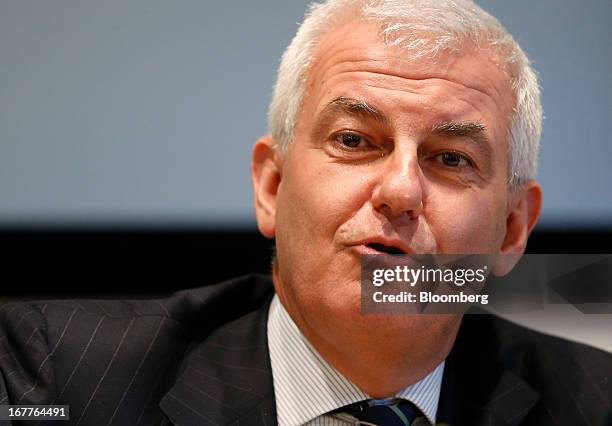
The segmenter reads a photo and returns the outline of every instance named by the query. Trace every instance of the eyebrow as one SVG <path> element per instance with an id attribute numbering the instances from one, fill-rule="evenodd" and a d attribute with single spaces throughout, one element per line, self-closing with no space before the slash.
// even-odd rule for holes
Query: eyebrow
<path id="1" fill-rule="evenodd" d="M 329 102 L 324 108 L 321 113 L 321 116 L 325 116 L 329 113 L 342 112 L 376 120 L 382 123 L 388 123 L 387 117 L 377 108 L 363 101 L 347 97 L 338 97 Z"/>
<path id="2" fill-rule="evenodd" d="M 450 121 L 436 124 L 432 128 L 432 133 L 438 135 L 451 139 L 456 138 L 465 138 L 472 143 L 475 148 L 480 152 L 484 159 L 481 163 L 483 170 L 491 170 L 492 148 L 492 143 L 486 132 L 486 125 L 475 122 Z"/>
<path id="3" fill-rule="evenodd" d="M 432 133 L 438 135 L 444 136 L 452 138 L 467 137 L 480 144 L 490 147 L 490 141 L 486 134 L 486 127 L 484 124 L 473 122 L 462 122 L 453 121 L 436 124 L 432 127 Z"/>

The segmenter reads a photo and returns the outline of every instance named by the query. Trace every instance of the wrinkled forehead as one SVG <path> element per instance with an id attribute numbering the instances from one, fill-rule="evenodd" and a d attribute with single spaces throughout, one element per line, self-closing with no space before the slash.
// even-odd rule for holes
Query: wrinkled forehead
<path id="1" fill-rule="evenodd" d="M 386 39 L 380 23 L 356 18 L 352 18 L 345 21 L 330 25 L 317 44 L 306 77 L 306 92 L 305 103 L 327 88 L 336 74 L 357 69 L 367 72 L 377 73 L 381 72 L 408 80 L 443 79 L 480 91 L 495 100 L 503 118 L 505 129 L 509 126 L 514 110 L 515 98 L 512 86 L 512 77 L 508 66 L 500 59 L 501 55 L 492 47 L 479 45 L 468 39 L 459 44 L 433 52 L 428 49 L 419 50 L 419 43 L 411 48 L 394 44 Z M 419 36 L 424 43 L 436 44 L 435 35 L 425 33 Z"/>
<path id="2" fill-rule="evenodd" d="M 362 55 L 356 55 L 354 60 L 371 61 L 378 60 L 395 69 L 400 73 L 417 78 L 428 76 L 447 76 L 452 67 L 462 62 L 461 59 L 468 59 L 472 62 L 477 62 L 482 66 L 481 72 L 489 71 L 496 76 L 498 84 L 512 90 L 513 66 L 501 58 L 505 55 L 493 45 L 469 38 L 465 38 L 450 42 L 445 39 L 446 35 L 425 31 L 419 31 L 416 24 L 414 30 L 405 30 L 392 35 L 385 31 L 385 23 L 348 15 L 346 19 L 329 23 L 318 41 L 313 53 L 307 76 L 308 83 L 317 75 L 317 71 L 334 61 L 338 62 L 348 54 L 360 51 Z M 457 73 L 465 72 L 465 68 L 458 66 Z"/>

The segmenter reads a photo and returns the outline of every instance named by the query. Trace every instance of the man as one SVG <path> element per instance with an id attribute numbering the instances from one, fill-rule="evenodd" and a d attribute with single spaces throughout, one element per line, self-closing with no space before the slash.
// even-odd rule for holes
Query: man
<path id="1" fill-rule="evenodd" d="M 362 315 L 360 300 L 360 262 L 363 254 L 397 253 L 412 254 L 467 253 L 501 254 L 492 271 L 500 276 L 512 270 L 540 213 L 541 188 L 534 179 L 541 122 L 538 82 L 523 52 L 496 20 L 469 1 L 374 1 L 334 0 L 313 7 L 283 57 L 270 111 L 270 134 L 255 144 L 252 166 L 256 216 L 262 234 L 277 241 L 272 280 L 262 277 L 241 278 L 214 286 L 182 292 L 164 301 L 56 301 L 2 306 L 0 404 L 69 404 L 74 424 L 427 424 L 480 425 L 603 424 L 610 412 L 611 357 L 601 351 L 544 336 L 487 316 L 433 315 Z"/>

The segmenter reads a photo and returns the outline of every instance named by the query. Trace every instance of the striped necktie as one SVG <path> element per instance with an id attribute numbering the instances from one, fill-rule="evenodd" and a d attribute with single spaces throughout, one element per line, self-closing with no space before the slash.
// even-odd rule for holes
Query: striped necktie
<path id="1" fill-rule="evenodd" d="M 333 411 L 330 413 L 338 418 L 357 423 L 363 425 L 392 426 L 406 426 L 429 425 L 429 423 L 418 408 L 409 401 L 396 398 L 388 398 L 390 399 L 376 400 L 372 399 L 352 404 Z"/>

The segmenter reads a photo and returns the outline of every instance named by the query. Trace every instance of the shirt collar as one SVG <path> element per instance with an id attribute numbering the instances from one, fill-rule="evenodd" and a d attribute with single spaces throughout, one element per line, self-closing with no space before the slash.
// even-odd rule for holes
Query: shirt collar
<path id="1" fill-rule="evenodd" d="M 324 414 L 343 406 L 371 398 L 329 365 L 303 335 L 275 295 L 271 303 L 267 325 L 268 341 L 276 402 L 278 422 L 279 426 L 293 426 L 302 425 Z M 444 361 L 420 381 L 407 387 L 395 395 L 410 401 L 418 407 L 432 424 L 435 423 L 444 366 Z"/>

